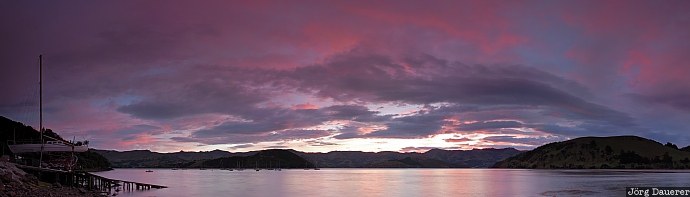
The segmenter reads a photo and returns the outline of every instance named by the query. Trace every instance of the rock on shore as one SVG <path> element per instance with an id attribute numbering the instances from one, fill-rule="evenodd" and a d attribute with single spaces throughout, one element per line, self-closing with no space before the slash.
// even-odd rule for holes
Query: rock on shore
<path id="1" fill-rule="evenodd" d="M 74 188 L 62 187 L 58 184 L 51 184 L 39 181 L 35 176 L 31 175 L 16 167 L 14 163 L 0 161 L 0 197 L 15 197 L 32 196 L 41 197 L 58 197 L 89 196 L 100 196 L 97 194 Z"/>

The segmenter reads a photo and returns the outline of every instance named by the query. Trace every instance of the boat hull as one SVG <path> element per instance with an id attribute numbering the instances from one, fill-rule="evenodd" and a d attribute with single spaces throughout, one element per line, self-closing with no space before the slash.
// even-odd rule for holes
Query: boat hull
<path id="1" fill-rule="evenodd" d="M 84 152 L 88 151 L 88 146 L 72 146 L 61 144 L 43 144 L 43 152 Z M 42 144 L 16 144 L 14 145 L 9 145 L 9 149 L 15 154 L 27 153 L 32 152 L 41 152 L 41 148 Z"/>

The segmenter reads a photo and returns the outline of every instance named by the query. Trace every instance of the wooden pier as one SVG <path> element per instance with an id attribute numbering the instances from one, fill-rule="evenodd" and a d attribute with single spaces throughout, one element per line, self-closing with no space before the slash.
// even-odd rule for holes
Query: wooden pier
<path id="1" fill-rule="evenodd" d="M 168 188 L 165 186 L 143 183 L 106 178 L 86 172 L 71 172 L 59 170 L 34 167 L 30 166 L 17 165 L 17 167 L 38 177 L 41 181 L 49 183 L 59 183 L 63 186 L 69 187 L 82 188 L 92 191 L 96 191 L 100 193 L 111 194 L 123 191 L 124 192 L 129 191 L 146 190 Z"/>

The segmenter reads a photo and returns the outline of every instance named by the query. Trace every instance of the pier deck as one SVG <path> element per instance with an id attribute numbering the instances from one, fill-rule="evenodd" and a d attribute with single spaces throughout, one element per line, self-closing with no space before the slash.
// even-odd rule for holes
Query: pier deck
<path id="1" fill-rule="evenodd" d="M 39 178 L 39 180 L 50 183 L 59 183 L 63 186 L 82 188 L 93 191 L 97 191 L 103 193 L 111 194 L 115 192 L 157 189 L 167 188 L 166 186 L 128 181 L 108 178 L 86 172 L 71 172 L 60 170 L 34 167 L 32 166 L 17 165 L 17 167 L 25 171 L 34 175 Z"/>

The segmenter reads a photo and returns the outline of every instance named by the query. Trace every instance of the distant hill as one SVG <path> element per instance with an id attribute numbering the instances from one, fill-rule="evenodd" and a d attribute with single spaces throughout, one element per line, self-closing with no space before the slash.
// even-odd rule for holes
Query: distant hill
<path id="1" fill-rule="evenodd" d="M 159 153 L 146 150 L 141 150 L 125 151 L 121 152 L 112 150 L 97 150 L 93 151 L 105 156 L 112 164 L 115 168 L 235 168 L 239 166 L 246 168 L 253 168 L 259 165 L 263 168 L 270 166 L 275 167 L 280 163 L 282 168 L 301 168 L 305 166 L 313 167 L 313 164 L 293 153 L 293 150 L 270 149 L 266 150 L 238 153 L 234 153 L 218 150 L 211 151 L 193 152 Z"/>
<path id="2" fill-rule="evenodd" d="M 226 157 L 209 160 L 202 162 L 200 166 L 196 164 L 189 166 L 190 167 L 225 168 L 290 168 L 314 168 L 316 165 L 295 154 L 291 150 L 275 149 L 257 151 L 256 154 L 245 156 L 238 156 Z"/>
<path id="3" fill-rule="evenodd" d="M 285 156 L 282 151 L 287 151 L 296 156 L 303 159 L 309 163 L 317 164 L 318 167 L 331 168 L 387 167 L 408 167 L 415 168 L 420 167 L 435 168 L 458 167 L 489 167 L 498 161 L 522 152 L 511 148 L 504 149 L 445 150 L 435 149 L 422 153 L 378 152 L 342 151 L 336 151 L 325 153 L 307 153 L 294 150 L 284 150 L 276 149 L 257 151 L 234 153 L 218 150 L 203 152 L 189 152 L 159 153 L 146 150 L 121 151 L 105 150 L 93 150 L 108 159 L 114 167 L 126 168 L 141 167 L 177 168 L 190 167 L 199 167 L 203 165 L 207 167 L 217 166 L 211 161 L 222 158 L 224 167 L 235 167 L 237 162 L 250 161 L 245 165 L 252 165 L 253 158 L 248 157 L 260 154 L 277 154 Z M 294 158 L 288 159 L 284 161 L 297 160 Z M 408 161 L 418 162 L 414 165 Z M 303 162 L 298 166 L 304 166 Z"/>
<path id="4" fill-rule="evenodd" d="M 416 153 L 410 153 L 410 154 L 388 151 L 373 153 L 375 152 L 347 151 L 334 151 L 326 153 L 308 153 L 295 151 L 296 154 L 310 161 L 318 163 L 320 167 L 329 168 L 349 168 L 366 167 L 372 164 L 392 160 L 402 159 L 406 157 L 411 157 L 415 158 L 421 156 Z"/>
<path id="5" fill-rule="evenodd" d="M 690 152 L 690 146 L 686 146 L 686 147 L 679 149 L 682 151 Z"/>
<path id="6" fill-rule="evenodd" d="M 256 153 L 244 154 L 237 154 L 219 150 L 196 152 L 185 152 L 183 151 L 171 153 L 160 153 L 147 150 L 118 151 L 110 150 L 92 150 L 101 155 L 102 155 L 110 161 L 114 167 L 124 168 L 141 167 L 179 167 L 185 165 L 191 165 L 186 163 L 188 163 L 199 160 L 206 160 L 232 156 L 245 156 L 254 154 Z"/>
<path id="7" fill-rule="evenodd" d="M 19 142 L 24 141 L 40 141 L 40 132 L 32 127 L 23 124 L 19 122 L 14 121 L 0 115 L 0 144 L 3 150 L 2 154 L 13 155 L 8 146 L 8 142 L 17 141 Z M 106 158 L 91 151 L 80 153 L 75 153 L 78 158 L 77 162 L 77 167 L 83 170 L 94 171 L 110 169 L 110 164 Z M 64 140 L 61 136 L 49 129 L 44 129 L 44 136 L 48 136 L 57 139 Z M 72 153 L 51 153 L 49 156 L 43 155 L 48 158 L 51 156 L 58 157 Z M 29 158 L 37 158 L 39 154 L 28 153 L 21 156 Z"/>
<path id="8" fill-rule="evenodd" d="M 452 164 L 456 166 L 461 166 L 477 168 L 483 168 L 490 167 L 498 161 L 511 157 L 523 152 L 512 148 L 506 148 L 500 149 L 489 148 L 485 149 L 459 150 L 453 150 L 433 149 L 426 152 L 423 155 L 430 158 L 440 160 Z"/>
<path id="9" fill-rule="evenodd" d="M 670 143 L 665 145 L 655 141 L 635 136 L 616 136 L 614 137 L 583 137 L 561 142 L 547 144 L 496 163 L 493 167 L 500 168 L 587 168 L 646 169 L 686 169 L 690 168 L 690 152 L 682 151 Z"/>
<path id="10" fill-rule="evenodd" d="M 434 159 L 420 157 L 416 158 L 407 157 L 403 159 L 391 160 L 370 164 L 364 167 L 373 168 L 448 168 L 453 167 L 452 165 L 442 161 Z"/>
<path id="11" fill-rule="evenodd" d="M 92 150 L 92 151 L 104 156 L 111 163 L 113 167 L 118 168 L 127 167 L 125 168 L 136 167 L 162 167 L 175 166 L 179 164 L 188 162 L 188 161 L 168 154 L 152 152 L 148 150 L 137 150 L 120 152 L 116 151 L 108 150 L 97 150 Z"/>
<path id="12" fill-rule="evenodd" d="M 387 151 L 374 153 L 375 152 L 347 151 L 334 151 L 326 153 L 309 153 L 297 152 L 295 153 L 309 160 L 318 162 L 319 166 L 337 168 L 346 168 L 369 167 L 375 164 L 395 160 L 400 160 L 408 158 L 420 160 L 427 159 L 434 159 L 442 162 L 449 167 L 454 167 L 465 168 L 469 167 L 476 168 L 484 168 L 492 166 L 496 162 L 521 153 L 521 151 L 511 148 L 505 148 L 503 149 L 484 149 L 462 150 L 451 150 L 433 149 L 423 153 L 404 153 Z"/>

